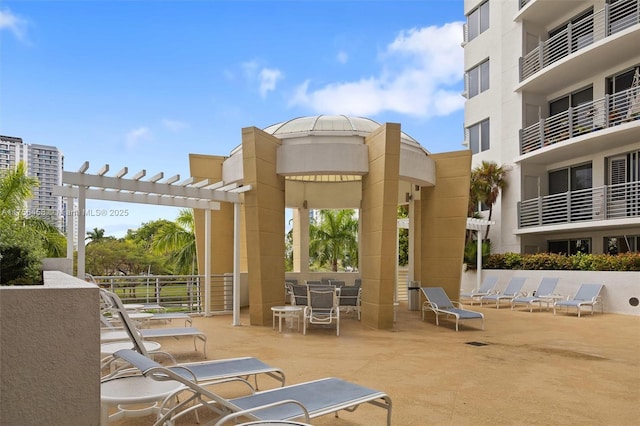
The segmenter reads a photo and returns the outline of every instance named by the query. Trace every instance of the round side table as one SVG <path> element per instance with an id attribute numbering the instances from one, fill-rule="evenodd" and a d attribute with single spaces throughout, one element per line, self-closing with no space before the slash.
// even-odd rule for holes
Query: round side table
<path id="1" fill-rule="evenodd" d="M 285 318 L 285 320 L 290 319 L 292 320 L 295 319 L 297 323 L 298 333 L 300 330 L 300 317 L 303 308 L 300 306 L 292 306 L 288 305 L 286 306 L 277 306 L 271 307 L 272 312 L 273 316 L 272 321 L 273 321 L 272 328 L 275 329 L 276 317 L 278 320 L 278 326 L 279 332 L 282 332 L 282 319 Z"/>

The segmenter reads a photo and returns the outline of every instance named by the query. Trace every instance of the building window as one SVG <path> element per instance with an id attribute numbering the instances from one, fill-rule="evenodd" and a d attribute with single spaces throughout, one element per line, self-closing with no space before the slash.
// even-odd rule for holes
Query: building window
<path id="1" fill-rule="evenodd" d="M 490 123 L 489 118 L 467 128 L 468 135 L 469 147 L 474 155 L 475 154 L 488 150 L 490 147 Z"/>
<path id="2" fill-rule="evenodd" d="M 574 255 L 578 253 L 589 254 L 591 251 L 591 239 L 570 239 L 568 240 L 562 240 L 548 241 L 548 252 L 553 253 L 569 255 Z"/>
<path id="3" fill-rule="evenodd" d="M 467 15 L 467 41 L 471 41 L 489 28 L 489 1 L 486 1 L 477 8 Z"/>
<path id="4" fill-rule="evenodd" d="M 633 252 L 640 252 L 640 235 L 622 235 L 624 236 L 606 237 L 604 239 L 604 251 L 606 254 L 615 255 L 620 253 Z"/>
<path id="5" fill-rule="evenodd" d="M 489 89 L 489 60 L 487 60 L 467 71 L 466 76 L 467 94 L 467 98 L 471 98 Z"/>
<path id="6" fill-rule="evenodd" d="M 592 187 L 592 164 L 590 163 L 580 165 L 567 168 L 550 171 L 548 175 L 549 185 L 549 195 L 564 193 L 570 191 L 576 191 L 584 189 L 588 189 Z"/>

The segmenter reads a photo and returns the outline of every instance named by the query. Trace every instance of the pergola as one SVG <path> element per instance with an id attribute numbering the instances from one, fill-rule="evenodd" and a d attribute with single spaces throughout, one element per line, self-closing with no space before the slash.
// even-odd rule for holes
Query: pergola
<path id="1" fill-rule="evenodd" d="M 242 202 L 242 193 L 251 189 L 251 185 L 225 184 L 221 182 L 212 182 L 208 179 L 196 180 L 192 177 L 181 181 L 179 175 L 174 175 L 165 179 L 163 171 L 148 178 L 144 169 L 127 178 L 128 168 L 124 167 L 112 176 L 106 176 L 110 169 L 107 163 L 95 174 L 88 174 L 89 164 L 87 160 L 77 172 L 62 171 L 62 185 L 53 187 L 53 195 L 65 197 L 67 206 L 73 206 L 72 198 L 78 200 L 78 210 L 67 209 L 67 258 L 73 259 L 73 246 L 75 225 L 77 220 L 78 236 L 85 236 L 86 203 L 87 199 L 146 204 L 185 208 L 202 209 L 205 213 L 205 254 L 204 258 L 205 294 L 205 315 L 210 315 L 211 279 L 210 251 L 211 247 L 210 229 L 211 223 L 211 210 L 220 210 L 220 202 L 234 203 L 234 216 L 233 325 L 240 325 L 239 253 L 240 249 L 240 210 L 239 206 Z M 77 276 L 84 280 L 85 272 L 85 246 L 80 240 L 78 244 Z"/>
<path id="2" fill-rule="evenodd" d="M 467 218 L 467 222 L 466 227 L 467 230 L 474 230 L 478 232 L 477 239 L 477 283 L 476 288 L 479 288 L 481 284 L 482 266 L 482 233 L 486 230 L 488 226 L 495 224 L 495 221 L 491 221 L 482 219 L 471 218 Z"/>

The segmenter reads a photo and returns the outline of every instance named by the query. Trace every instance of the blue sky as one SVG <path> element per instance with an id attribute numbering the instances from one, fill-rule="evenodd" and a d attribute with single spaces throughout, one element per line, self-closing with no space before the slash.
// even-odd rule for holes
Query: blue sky
<path id="1" fill-rule="evenodd" d="M 343 114 L 368 117 L 380 122 L 399 122 L 404 130 L 432 153 L 463 149 L 463 55 L 462 42 L 463 0 L 381 1 L 124 1 L 108 0 L 63 1 L 3 1 L 0 5 L 0 134 L 21 137 L 25 142 L 57 146 L 65 155 L 65 170 L 76 171 L 85 160 L 91 163 L 90 172 L 95 173 L 106 163 L 114 173 L 126 165 L 130 174 L 145 168 L 148 177 L 162 171 L 167 177 L 176 174 L 188 178 L 188 153 L 226 155 L 240 143 L 241 128 L 252 126 L 261 128 L 296 117 L 321 114 Z M 87 217 L 87 229 L 104 228 L 107 234 L 119 236 L 147 221 L 159 218 L 175 219 L 178 212 L 174 208 L 88 201 L 87 208 L 127 209 L 128 217 Z"/>

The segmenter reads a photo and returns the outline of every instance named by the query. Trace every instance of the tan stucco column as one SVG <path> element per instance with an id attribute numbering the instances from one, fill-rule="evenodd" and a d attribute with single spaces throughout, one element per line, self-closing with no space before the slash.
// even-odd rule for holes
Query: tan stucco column
<path id="1" fill-rule="evenodd" d="M 421 188 L 422 248 L 422 259 L 421 282 L 422 286 L 443 287 L 452 300 L 459 299 L 464 249 L 470 180 L 471 160 L 471 154 L 470 150 L 466 150 L 430 155 L 436 164 L 436 185 L 432 187 L 425 187 Z"/>
<path id="2" fill-rule="evenodd" d="M 293 221 L 293 225 L 292 229 L 293 233 L 293 272 L 297 272 L 301 274 L 302 277 L 307 277 L 309 270 L 309 215 L 309 209 L 293 209 L 293 213 L 292 217 Z"/>
<path id="3" fill-rule="evenodd" d="M 393 327 L 393 306 L 395 287 L 397 224 L 397 209 L 399 174 L 400 144 L 400 124 L 387 123 L 365 138 L 369 154 L 369 173 L 363 177 L 362 193 L 362 234 L 360 265 L 362 280 L 362 323 L 378 329 L 389 329 Z"/>
<path id="4" fill-rule="evenodd" d="M 242 128 L 242 144 L 244 184 L 253 188 L 245 194 L 246 249 L 247 255 L 250 313 L 250 325 L 264 325 L 271 324 L 272 319 L 271 306 L 284 304 L 284 259 L 285 211 L 285 182 L 283 177 L 276 175 L 276 148 L 281 144 L 280 140 L 254 127 Z"/>

